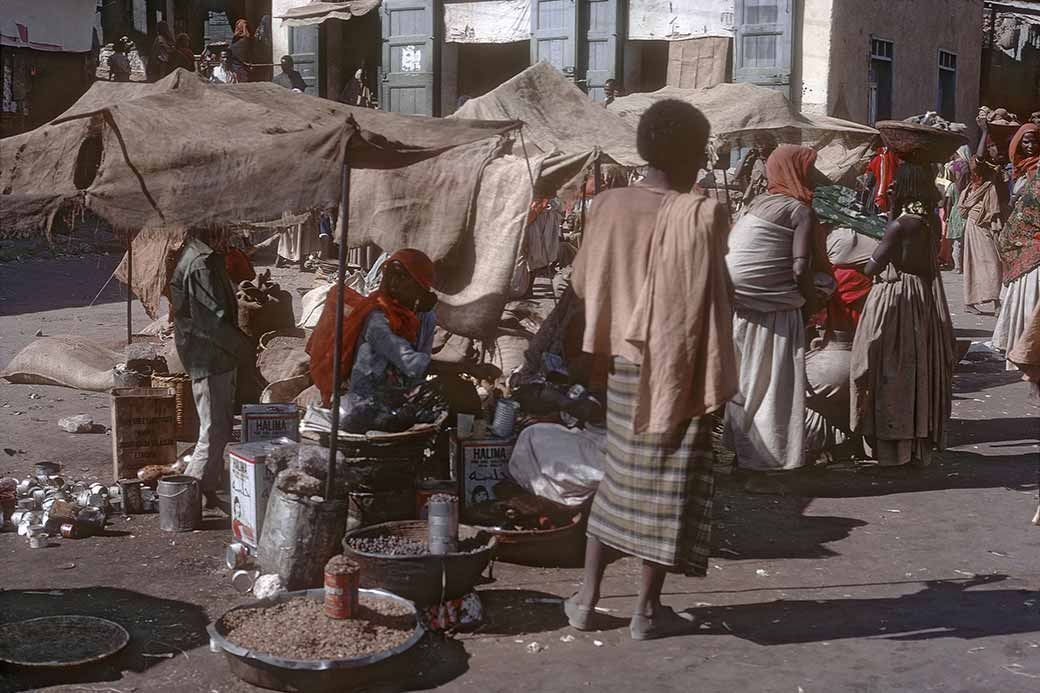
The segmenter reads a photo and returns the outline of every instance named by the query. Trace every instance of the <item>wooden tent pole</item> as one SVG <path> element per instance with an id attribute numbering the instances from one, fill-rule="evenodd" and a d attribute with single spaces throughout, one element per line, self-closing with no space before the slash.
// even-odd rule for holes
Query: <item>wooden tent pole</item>
<path id="1" fill-rule="evenodd" d="M 325 496 L 326 501 L 333 499 L 333 493 L 340 418 L 341 387 L 343 376 L 341 367 L 342 345 L 342 334 L 344 319 L 344 296 L 348 249 L 349 203 L 350 179 L 349 144 L 344 159 L 341 174 L 341 192 L 338 221 L 340 231 L 337 280 L 336 285 L 336 304 L 333 369 L 333 388 L 331 406 L 332 425 L 329 437 L 329 457 Z"/>
<path id="2" fill-rule="evenodd" d="M 133 275 L 132 232 L 128 230 L 126 239 L 127 255 L 127 290 L 126 311 L 127 343 L 129 347 L 132 343 L 132 325 Z"/>

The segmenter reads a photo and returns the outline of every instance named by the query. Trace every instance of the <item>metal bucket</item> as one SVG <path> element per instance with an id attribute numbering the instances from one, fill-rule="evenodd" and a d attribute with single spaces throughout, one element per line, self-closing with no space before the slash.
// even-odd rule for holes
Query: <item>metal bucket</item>
<path id="1" fill-rule="evenodd" d="M 202 501 L 198 480 L 193 477 L 184 475 L 165 476 L 159 480 L 157 492 L 159 503 L 160 527 L 161 531 L 178 532 L 193 531 L 201 525 Z"/>

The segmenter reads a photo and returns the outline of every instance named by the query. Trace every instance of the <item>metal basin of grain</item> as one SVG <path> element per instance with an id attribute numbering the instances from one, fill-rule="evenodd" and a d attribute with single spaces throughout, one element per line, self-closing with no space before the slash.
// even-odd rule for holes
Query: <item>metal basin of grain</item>
<path id="1" fill-rule="evenodd" d="M 351 547 L 351 540 L 391 535 L 426 543 L 429 529 L 426 521 L 398 521 L 365 527 L 346 533 L 343 542 L 343 553 L 361 566 L 360 585 L 364 587 L 383 589 L 408 599 L 421 607 L 433 605 L 461 597 L 471 592 L 490 561 L 497 542 L 493 534 L 485 530 L 467 525 L 459 525 L 459 541 L 474 539 L 483 546 L 473 551 L 439 555 L 402 556 L 362 552 Z"/>
<path id="2" fill-rule="evenodd" d="M 212 642 L 222 649 L 232 673 L 244 681 L 268 689 L 284 691 L 335 691 L 352 690 L 390 681 L 399 673 L 394 671 L 400 657 L 420 640 L 425 632 L 421 625 L 414 605 L 399 596 L 384 591 L 363 589 L 358 592 L 369 597 L 391 600 L 409 606 L 415 614 L 415 630 L 405 642 L 396 647 L 377 654 L 348 659 L 316 660 L 286 659 L 244 648 L 228 640 L 223 624 L 226 616 L 234 611 L 273 605 L 295 599 L 325 600 L 323 588 L 284 593 L 230 609 L 206 628 Z"/>

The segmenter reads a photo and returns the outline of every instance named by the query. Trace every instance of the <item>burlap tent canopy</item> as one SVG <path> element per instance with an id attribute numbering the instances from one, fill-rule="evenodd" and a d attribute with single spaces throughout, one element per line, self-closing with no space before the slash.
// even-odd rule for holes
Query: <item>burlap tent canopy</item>
<path id="1" fill-rule="evenodd" d="M 280 218 L 283 214 L 335 207 L 339 204 L 342 166 L 348 151 L 352 174 L 350 245 L 359 245 L 375 234 L 389 250 L 410 244 L 432 254 L 444 283 L 442 322 L 448 329 L 466 334 L 490 331 L 498 323 L 509 278 L 497 285 L 475 275 L 472 232 L 478 188 L 486 165 L 501 154 L 504 134 L 520 126 L 511 122 L 480 122 L 405 116 L 352 107 L 290 91 L 269 83 L 210 85 L 189 72 L 179 71 L 154 84 L 97 83 L 63 116 L 31 132 L 0 141 L 0 227 L 5 233 L 44 232 L 65 205 L 89 209 L 121 230 L 221 227 Z M 394 204 L 421 210 L 448 208 L 453 213 L 432 233 L 424 226 L 391 226 L 410 222 L 407 217 L 379 216 L 376 210 Z M 403 179 L 416 182 L 395 202 L 366 190 L 366 178 L 378 179 L 388 169 L 402 172 Z M 481 297 L 486 308 L 477 314 L 469 310 L 467 295 Z M 424 179 L 406 175 L 414 166 L 434 177 Z M 526 212 L 528 198 L 513 204 Z M 379 234 L 365 227 L 379 223 Z"/>
<path id="2" fill-rule="evenodd" d="M 353 0 L 346 2 L 328 2 L 314 1 L 304 4 L 305 0 L 300 0 L 301 5 L 286 10 L 279 18 L 283 20 L 283 27 L 300 27 L 319 24 L 328 19 L 348 20 L 355 16 L 363 15 L 380 5 L 381 0 Z"/>
<path id="3" fill-rule="evenodd" d="M 539 62 L 482 96 L 470 99 L 451 117 L 487 120 L 521 120 L 524 124 L 524 145 L 529 156 L 560 154 L 576 156 L 600 151 L 610 161 L 629 168 L 646 165 L 636 150 L 635 127 L 593 101 L 555 68 L 546 62 Z"/>
<path id="4" fill-rule="evenodd" d="M 638 93 L 616 99 L 608 108 L 634 127 L 640 117 L 654 102 L 665 99 L 676 99 L 690 103 L 702 111 L 711 123 L 713 139 L 719 149 L 786 143 L 801 144 L 812 147 L 819 152 L 817 168 L 836 181 L 858 173 L 857 166 L 867 154 L 877 135 L 877 130 L 864 125 L 831 117 L 809 115 L 795 112 L 782 92 L 764 87 L 742 83 L 728 83 L 695 90 L 666 87 L 651 93 Z"/>
<path id="5" fill-rule="evenodd" d="M 341 168 L 349 143 L 352 168 L 399 168 L 458 147 L 495 138 L 518 126 L 514 123 L 449 122 L 439 119 L 406 117 L 350 107 L 289 91 L 269 83 L 210 85 L 189 72 L 179 70 L 155 84 L 96 83 L 76 104 L 54 121 L 30 132 L 0 141 L 0 225 L 8 232 L 43 230 L 61 205 L 72 203 L 86 207 L 121 230 L 169 226 L 202 227 L 278 218 L 281 214 L 337 205 Z"/>

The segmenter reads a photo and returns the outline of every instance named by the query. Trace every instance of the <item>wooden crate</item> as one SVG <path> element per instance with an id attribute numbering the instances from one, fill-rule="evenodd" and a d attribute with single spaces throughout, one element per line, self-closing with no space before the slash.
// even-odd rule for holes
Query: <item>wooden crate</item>
<path id="1" fill-rule="evenodd" d="M 112 432 L 114 480 L 135 477 L 138 470 L 149 465 L 172 465 L 176 459 L 176 396 L 174 388 L 114 388 L 112 392 Z"/>

